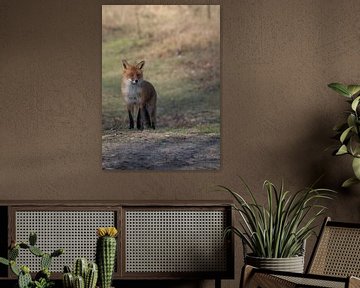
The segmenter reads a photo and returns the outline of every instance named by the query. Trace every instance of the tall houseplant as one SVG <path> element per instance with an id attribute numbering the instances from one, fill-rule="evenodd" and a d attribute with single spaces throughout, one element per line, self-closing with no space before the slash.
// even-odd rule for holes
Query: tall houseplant
<path id="1" fill-rule="evenodd" d="M 345 187 L 360 183 L 360 109 L 359 105 L 360 99 L 360 85 L 346 85 L 339 83 L 332 83 L 327 86 L 332 89 L 342 96 L 346 97 L 347 101 L 350 105 L 350 109 L 347 113 L 347 118 L 345 122 L 333 128 L 336 132 L 340 143 L 336 150 L 334 151 L 334 155 L 344 155 L 349 154 L 352 158 L 352 166 L 354 174 L 354 177 L 352 177 L 343 182 L 342 186 Z"/>
<path id="2" fill-rule="evenodd" d="M 247 184 L 242 180 L 246 191 L 252 201 L 248 201 L 238 193 L 228 187 L 220 186 L 220 188 L 230 193 L 234 198 L 236 202 L 233 206 L 240 216 L 239 227 L 232 226 L 227 229 L 226 233 L 232 232 L 242 239 L 244 245 L 252 252 L 245 256 L 245 263 L 255 266 L 275 270 L 283 270 L 297 272 L 303 272 L 304 260 L 303 249 L 305 241 L 314 233 L 316 219 L 324 213 L 326 207 L 318 204 L 318 200 L 325 199 L 331 199 L 331 195 L 334 191 L 327 189 L 323 189 L 305 188 L 294 193 L 285 190 L 283 183 L 279 189 L 267 179 L 264 183 L 264 187 L 267 195 L 267 201 L 266 205 L 260 204 Z M 289 263 L 290 267 L 283 267 Z M 274 260 L 269 262 L 269 258 Z"/>

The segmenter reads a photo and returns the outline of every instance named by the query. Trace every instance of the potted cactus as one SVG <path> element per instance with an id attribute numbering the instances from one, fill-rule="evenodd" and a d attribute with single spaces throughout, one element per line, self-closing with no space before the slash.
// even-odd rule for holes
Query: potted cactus
<path id="1" fill-rule="evenodd" d="M 99 288 L 111 288 L 112 277 L 114 270 L 115 261 L 116 255 L 116 248 L 117 244 L 116 237 L 118 233 L 117 229 L 114 227 L 101 227 L 97 229 L 97 236 L 98 236 L 96 248 L 96 261 L 98 266 L 99 272 Z"/>
<path id="2" fill-rule="evenodd" d="M 70 267 L 66 266 L 64 267 L 63 280 L 63 288 L 95 288 L 97 283 L 98 275 L 98 268 L 96 263 L 91 262 L 89 263 L 86 258 L 79 258 L 75 260 L 73 272 L 72 273 Z"/>
<path id="3" fill-rule="evenodd" d="M 10 266 L 11 271 L 18 277 L 18 288 L 48 288 L 53 286 L 54 284 L 50 279 L 51 274 L 49 269 L 53 258 L 59 256 L 63 254 L 63 249 L 58 249 L 51 253 L 46 253 L 44 252 L 36 246 L 37 238 L 36 233 L 30 233 L 29 239 L 29 243 L 20 242 L 20 243 L 13 242 L 10 247 L 8 253 L 8 259 L 0 257 L 0 263 Z M 19 266 L 16 262 L 20 249 L 25 249 L 34 255 L 40 258 L 40 263 L 41 269 L 35 276 L 34 281 L 31 276 L 29 267 L 25 265 Z"/>

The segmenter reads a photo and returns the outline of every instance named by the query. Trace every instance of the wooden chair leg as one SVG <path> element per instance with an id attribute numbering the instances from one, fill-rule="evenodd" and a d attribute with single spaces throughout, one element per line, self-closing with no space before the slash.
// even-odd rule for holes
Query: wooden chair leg
<path id="1" fill-rule="evenodd" d="M 245 265 L 242 269 L 241 277 L 240 282 L 239 288 L 245 288 L 249 285 L 254 269 L 255 268 L 249 265 Z"/>
<path id="2" fill-rule="evenodd" d="M 220 278 L 216 278 L 215 281 L 215 288 L 221 288 L 221 279 Z"/>

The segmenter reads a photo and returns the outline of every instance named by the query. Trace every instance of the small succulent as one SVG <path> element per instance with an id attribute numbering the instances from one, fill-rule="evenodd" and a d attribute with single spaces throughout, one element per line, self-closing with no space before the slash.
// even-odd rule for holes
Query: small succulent
<path id="1" fill-rule="evenodd" d="M 49 288 L 54 286 L 54 282 L 49 281 L 51 282 L 49 282 L 47 279 L 43 278 L 42 278 L 37 281 L 35 280 L 33 283 L 33 287 L 36 288 Z"/>

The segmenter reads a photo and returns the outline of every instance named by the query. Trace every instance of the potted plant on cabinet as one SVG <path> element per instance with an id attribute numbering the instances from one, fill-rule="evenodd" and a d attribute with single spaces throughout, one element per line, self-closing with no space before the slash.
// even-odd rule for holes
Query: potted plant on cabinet
<path id="1" fill-rule="evenodd" d="M 352 156 L 352 166 L 354 174 L 354 177 L 352 177 L 343 182 L 342 187 L 348 187 L 354 184 L 360 183 L 360 110 L 359 106 L 360 98 L 360 85 L 346 85 L 339 83 L 332 83 L 327 86 L 339 94 L 347 98 L 347 102 L 351 105 L 350 109 L 347 113 L 347 117 L 346 122 L 336 126 L 334 128 L 337 134 L 336 136 L 339 140 L 340 144 L 334 152 L 333 154 L 337 156 L 342 155 L 348 155 Z"/>
<path id="2" fill-rule="evenodd" d="M 224 186 L 218 186 L 223 190 L 229 192 L 234 198 L 236 202 L 233 207 L 240 217 L 239 227 L 232 226 L 226 229 L 225 234 L 231 232 L 240 237 L 245 248 L 244 253 L 245 263 L 253 266 L 272 270 L 296 272 L 302 273 L 304 268 L 304 248 L 305 242 L 314 232 L 316 225 L 316 221 L 324 212 L 326 207 L 318 204 L 318 200 L 327 199 L 331 199 L 334 191 L 327 189 L 323 189 L 305 188 L 295 193 L 285 190 L 283 183 L 279 189 L 267 179 L 264 183 L 264 187 L 267 195 L 267 202 L 265 206 L 260 204 L 247 184 L 241 179 L 244 184 L 245 188 L 252 201 L 247 201 L 240 194 L 229 188 Z M 250 249 L 250 253 L 246 252 Z"/>
<path id="3" fill-rule="evenodd" d="M 113 288 L 111 285 L 115 264 L 116 256 L 116 249 L 117 243 L 116 239 L 118 232 L 115 227 L 99 227 L 96 232 L 98 237 L 96 248 L 96 263 L 90 262 L 85 258 L 82 257 L 75 260 L 73 272 L 69 266 L 64 266 L 63 281 L 63 288 L 93 288 L 97 287 L 102 288 Z M 99 286 L 95 286 L 98 282 Z"/>
<path id="4" fill-rule="evenodd" d="M 93 262 L 89 262 L 86 258 L 82 257 L 75 260 L 73 272 L 69 266 L 64 266 L 64 272 L 62 278 L 63 288 L 77 288 L 75 287 L 84 288 L 96 288 L 96 285 L 98 277 L 98 268 L 97 264 Z"/>
<path id="5" fill-rule="evenodd" d="M 54 257 L 58 257 L 64 253 L 64 249 L 58 249 L 50 253 L 45 253 L 36 245 L 37 241 L 37 237 L 36 233 L 30 233 L 29 238 L 29 243 L 21 242 L 12 242 L 8 252 L 8 259 L 0 257 L 0 263 L 5 265 L 10 266 L 11 271 L 18 277 L 18 281 L 17 288 L 49 288 L 54 286 L 54 282 L 50 278 L 51 273 L 50 270 L 50 266 Z M 35 276 L 33 280 L 30 272 L 30 268 L 25 265 L 20 265 L 16 262 L 20 252 L 20 249 L 27 250 L 35 256 L 40 258 L 40 267 L 41 269 Z"/>

